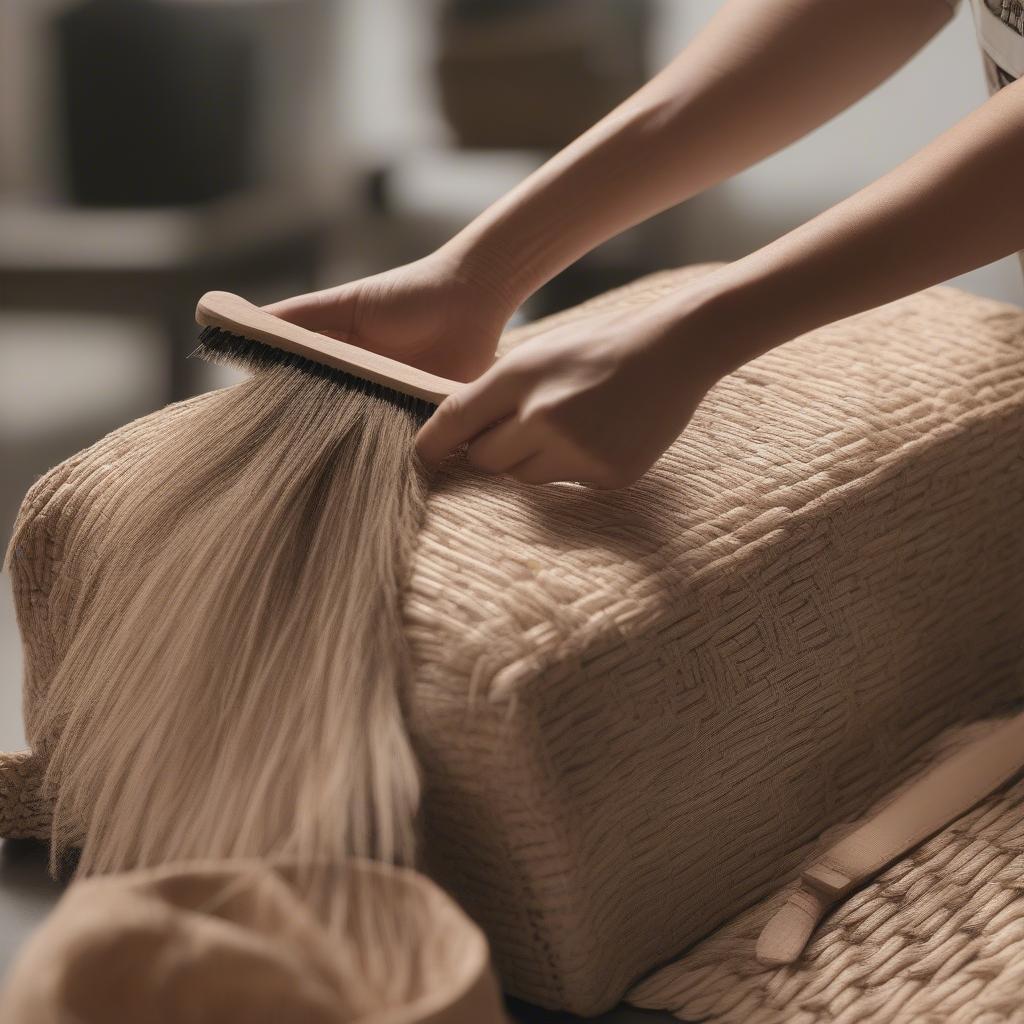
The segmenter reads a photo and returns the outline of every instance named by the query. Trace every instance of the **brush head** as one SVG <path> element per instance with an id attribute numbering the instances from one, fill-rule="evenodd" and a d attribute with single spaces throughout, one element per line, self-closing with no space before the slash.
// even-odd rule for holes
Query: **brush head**
<path id="1" fill-rule="evenodd" d="M 425 421 L 432 413 L 436 404 L 314 360 L 307 357 L 229 332 L 213 326 L 205 326 L 200 333 L 198 346 L 192 354 L 210 363 L 233 366 L 252 371 L 273 367 L 286 367 L 319 379 L 329 380 L 348 390 L 385 400 Z"/>
<path id="2" fill-rule="evenodd" d="M 199 301 L 195 318 L 201 326 L 215 329 L 234 341 L 221 339 L 201 340 L 201 349 L 205 347 L 210 353 L 199 353 L 209 359 L 216 348 L 224 359 L 251 365 L 284 364 L 322 375 L 316 366 L 339 372 L 339 383 L 354 378 L 435 405 L 462 387 L 462 383 L 435 375 L 366 349 L 313 332 L 274 316 L 238 296 L 224 292 L 208 292 Z"/>

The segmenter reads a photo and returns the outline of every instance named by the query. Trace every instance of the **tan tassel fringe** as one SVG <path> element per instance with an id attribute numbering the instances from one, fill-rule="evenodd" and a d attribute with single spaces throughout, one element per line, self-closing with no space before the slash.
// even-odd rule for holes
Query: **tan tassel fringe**
<path id="1" fill-rule="evenodd" d="M 83 834 L 79 874 L 107 873 L 197 858 L 260 858 L 298 864 L 310 892 L 323 890 L 317 870 L 332 871 L 353 855 L 393 864 L 413 863 L 420 782 L 402 714 L 410 667 L 400 617 L 401 590 L 424 504 L 424 486 L 414 462 L 413 439 L 423 408 L 280 367 L 263 369 L 172 422 L 157 449 L 132 468 L 135 476 L 116 512 L 97 506 L 93 515 L 108 516 L 93 571 L 73 609 L 70 646 L 46 699 L 44 732 L 60 737 L 50 755 L 45 785 L 55 798 L 53 862 Z M 334 887 L 328 915 L 340 931 L 351 931 L 344 888 Z M 379 915 L 361 924 L 362 934 L 394 923 Z M 390 964 L 395 989 L 408 988 L 399 965 Z M 400 936 L 377 936 L 382 949 L 400 946 Z M 354 982 L 367 965 L 353 963 Z"/>

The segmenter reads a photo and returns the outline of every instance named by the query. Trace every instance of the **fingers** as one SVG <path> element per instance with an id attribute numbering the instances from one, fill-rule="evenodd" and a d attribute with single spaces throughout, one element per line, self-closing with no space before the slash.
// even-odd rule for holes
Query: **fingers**
<path id="1" fill-rule="evenodd" d="M 567 480 L 565 474 L 551 457 L 550 453 L 541 451 L 536 453 L 519 464 L 509 469 L 506 475 L 522 483 L 532 485 L 540 485 Z"/>
<path id="2" fill-rule="evenodd" d="M 610 489 L 628 486 L 634 477 L 616 471 L 588 454 L 554 430 L 543 416 L 522 418 L 519 414 L 523 401 L 533 385 L 530 370 L 500 362 L 475 381 L 463 386 L 443 401 L 419 431 L 416 440 L 416 451 L 427 468 L 434 469 L 449 453 L 468 442 L 467 460 L 486 473 L 506 475 L 525 484 L 538 485 L 562 481 L 583 482 L 592 487 Z"/>
<path id="3" fill-rule="evenodd" d="M 467 451 L 467 459 L 472 465 L 486 473 L 501 474 L 522 463 L 536 453 L 539 448 L 539 442 L 531 436 L 531 430 L 516 417 L 512 416 L 480 434 L 472 441 Z"/>
<path id="4" fill-rule="evenodd" d="M 550 440 L 512 416 L 495 425 L 476 433 L 467 450 L 467 460 L 476 468 L 489 474 L 502 475 L 528 485 L 541 485 L 559 482 L 576 482 L 595 489 L 616 489 L 627 486 L 630 480 L 619 480 L 599 471 L 592 466 L 588 468 L 577 458 L 556 450 Z"/>
<path id="5" fill-rule="evenodd" d="M 443 401 L 417 434 L 416 449 L 420 458 L 428 468 L 435 468 L 451 451 L 474 438 L 492 425 L 506 419 L 514 410 L 525 385 L 516 376 L 502 371 L 499 365 L 475 381 L 466 385 Z M 499 458 L 504 449 L 498 445 Z M 501 437 L 508 437 L 507 430 Z"/>

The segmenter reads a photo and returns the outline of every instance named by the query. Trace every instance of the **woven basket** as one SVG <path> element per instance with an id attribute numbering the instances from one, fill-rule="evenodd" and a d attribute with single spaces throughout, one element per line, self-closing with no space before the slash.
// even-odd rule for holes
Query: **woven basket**
<path id="1" fill-rule="evenodd" d="M 416 666 L 412 729 L 427 779 L 425 865 L 485 929 L 506 988 L 532 1002 L 591 1015 L 615 1003 L 635 981 L 784 887 L 823 831 L 855 817 L 912 771 L 925 744 L 952 726 L 987 716 L 1023 697 L 1024 567 L 1024 314 L 1018 308 L 939 286 L 810 333 L 744 367 L 714 388 L 683 436 L 639 484 L 623 492 L 591 492 L 568 485 L 536 489 L 478 476 L 456 460 L 432 490 L 405 601 L 407 631 Z M 53 738 L 42 733 L 32 714 L 67 643 L 65 610 L 88 570 L 104 510 L 130 488 L 132 466 L 169 417 L 190 416 L 202 396 L 130 424 L 47 474 L 26 498 L 15 532 L 11 576 L 26 650 L 26 725 L 34 756 L 5 762 L 0 777 L 0 820 L 7 834 L 46 835 L 46 807 L 34 784 Z M 509 347 L 555 323 L 604 309 L 642 305 L 707 273 L 710 264 L 655 275 L 506 337 Z"/>

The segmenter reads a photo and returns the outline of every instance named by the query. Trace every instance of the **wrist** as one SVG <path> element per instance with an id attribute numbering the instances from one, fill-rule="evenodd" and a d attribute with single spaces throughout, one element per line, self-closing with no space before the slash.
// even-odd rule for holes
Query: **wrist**
<path id="1" fill-rule="evenodd" d="M 510 239 L 492 236 L 498 232 L 476 232 L 472 225 L 456 235 L 438 250 L 438 255 L 447 260 L 453 276 L 486 296 L 509 316 L 531 296 L 547 278 L 537 273 L 537 268 Z"/>
<path id="2" fill-rule="evenodd" d="M 670 297 L 676 304 L 678 318 L 676 336 L 682 342 L 688 367 L 698 366 L 714 383 L 748 362 L 801 333 L 804 328 L 798 323 L 800 304 L 797 300 L 788 300 L 759 267 L 742 259 L 714 269 L 698 281 L 680 297 Z"/>

